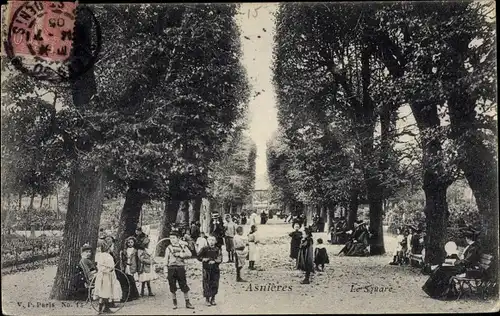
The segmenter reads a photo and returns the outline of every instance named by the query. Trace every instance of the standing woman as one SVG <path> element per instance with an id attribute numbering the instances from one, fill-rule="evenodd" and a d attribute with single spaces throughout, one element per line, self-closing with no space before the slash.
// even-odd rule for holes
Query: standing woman
<path id="1" fill-rule="evenodd" d="M 306 227 L 304 231 L 305 231 L 305 236 L 302 240 L 300 245 L 297 262 L 297 268 L 300 270 L 305 271 L 305 279 L 300 284 L 310 284 L 310 274 L 314 271 L 313 248 L 312 227 Z"/>
<path id="2" fill-rule="evenodd" d="M 294 231 L 289 234 L 291 238 L 290 247 L 290 258 L 296 260 L 298 257 L 299 250 L 302 238 L 302 232 L 298 229 L 300 229 L 300 225 L 296 222 L 294 225 Z"/>
<path id="3" fill-rule="evenodd" d="M 258 262 L 260 258 L 260 253 L 259 249 L 260 241 L 259 237 L 257 233 L 257 226 L 253 225 L 251 227 L 250 233 L 248 234 L 249 254 L 249 269 L 251 270 L 255 270 L 255 262 Z"/>

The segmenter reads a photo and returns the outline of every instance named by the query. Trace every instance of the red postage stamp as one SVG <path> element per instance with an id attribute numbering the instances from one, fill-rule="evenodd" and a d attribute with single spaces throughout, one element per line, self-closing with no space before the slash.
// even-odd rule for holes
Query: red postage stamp
<path id="1" fill-rule="evenodd" d="M 49 61 L 61 62 L 68 59 L 71 53 L 77 3 L 73 2 L 20 1 L 10 1 L 8 4 L 8 17 L 10 41 L 9 40 L 11 54 L 15 56 L 28 56 L 37 57 Z"/>

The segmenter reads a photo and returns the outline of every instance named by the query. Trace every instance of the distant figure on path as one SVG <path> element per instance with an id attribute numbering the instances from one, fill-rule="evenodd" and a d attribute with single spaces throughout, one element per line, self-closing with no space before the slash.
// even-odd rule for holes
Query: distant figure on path
<path id="1" fill-rule="evenodd" d="M 226 215 L 226 222 L 225 224 L 224 222 L 226 251 L 228 252 L 228 262 L 233 262 L 234 256 L 234 243 L 233 239 L 236 234 L 236 228 L 237 226 L 233 221 L 230 215 L 228 215 L 230 214 Z"/>
<path id="2" fill-rule="evenodd" d="M 290 258 L 294 259 L 296 260 L 298 256 L 300 246 L 302 238 L 302 233 L 300 230 L 300 226 L 297 222 L 295 225 L 294 223 L 294 231 L 289 234 L 291 238 L 290 245 Z"/>
<path id="3" fill-rule="evenodd" d="M 305 227 L 305 235 L 301 242 L 297 262 L 297 266 L 299 270 L 305 271 L 305 277 L 301 284 L 310 284 L 310 273 L 314 273 L 313 254 L 313 244 L 312 231 L 311 227 Z"/>
<path id="4" fill-rule="evenodd" d="M 250 226 L 253 225 L 258 225 L 257 219 L 258 215 L 257 214 L 254 210 L 250 216 L 249 224 Z"/>
<path id="5" fill-rule="evenodd" d="M 261 216 L 260 214 L 261 219 L 260 224 L 263 225 L 267 223 L 267 215 L 264 210 L 263 212 L 262 210 Z"/>

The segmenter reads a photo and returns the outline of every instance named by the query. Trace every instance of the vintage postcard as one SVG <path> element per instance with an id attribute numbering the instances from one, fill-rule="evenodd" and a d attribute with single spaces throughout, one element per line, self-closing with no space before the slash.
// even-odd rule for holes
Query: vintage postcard
<path id="1" fill-rule="evenodd" d="M 148 315 L 444 313 L 499 312 L 498 275 L 499 264 L 496 3 L 485 1 L 279 3 L 119 4 L 15 0 L 2 4 L 1 97 L 1 282 L 2 312 L 7 315 Z"/>

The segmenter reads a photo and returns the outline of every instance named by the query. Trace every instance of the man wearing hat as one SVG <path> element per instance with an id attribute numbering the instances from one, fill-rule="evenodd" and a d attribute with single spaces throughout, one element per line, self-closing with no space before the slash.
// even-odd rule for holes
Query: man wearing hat
<path id="1" fill-rule="evenodd" d="M 138 226 L 136 229 L 135 233 L 136 243 L 136 248 L 139 250 L 144 250 L 147 244 L 148 245 L 149 244 L 149 240 L 148 235 L 144 232 L 143 231 L 142 227 Z"/>
<path id="2" fill-rule="evenodd" d="M 96 274 L 97 270 L 95 263 L 90 259 L 92 252 L 92 247 L 87 243 L 81 247 L 81 259 L 77 267 L 77 272 L 74 281 L 74 289 L 75 291 L 73 299 L 78 300 L 86 300 L 88 296 L 88 289 L 86 285 L 90 284 L 94 278 Z"/>
<path id="3" fill-rule="evenodd" d="M 451 277 L 464 273 L 468 270 L 478 265 L 480 261 L 481 253 L 478 243 L 476 241 L 480 232 L 471 227 L 467 227 L 461 230 L 462 237 L 465 237 L 467 244 L 468 244 L 464 250 L 462 255 L 459 260 L 455 261 L 454 265 L 448 266 L 439 265 L 436 270 L 434 270 L 422 288 L 424 292 L 428 294 L 430 297 L 440 299 L 446 299 L 453 298 L 453 292 L 450 283 Z"/>
<path id="4" fill-rule="evenodd" d="M 170 245 L 166 248 L 165 255 L 165 264 L 167 267 L 167 277 L 169 284 L 170 291 L 172 295 L 173 303 L 174 304 L 173 308 L 177 310 L 177 299 L 176 294 L 178 282 L 179 287 L 184 294 L 187 309 L 194 309 L 189 299 L 189 291 L 190 289 L 187 283 L 185 266 L 186 264 L 185 260 L 191 257 L 192 254 L 186 244 L 180 242 L 179 237 L 180 232 L 176 229 L 172 229 L 170 233 Z"/>

